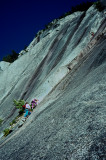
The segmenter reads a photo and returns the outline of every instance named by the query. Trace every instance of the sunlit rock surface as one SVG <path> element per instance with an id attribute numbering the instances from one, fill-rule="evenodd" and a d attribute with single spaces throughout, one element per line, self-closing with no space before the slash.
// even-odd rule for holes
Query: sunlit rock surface
<path id="1" fill-rule="evenodd" d="M 38 159 L 47 160 L 94 160 L 105 159 L 105 154 L 106 132 L 105 128 L 106 116 L 106 53 L 106 25 L 105 12 L 98 12 L 93 6 L 86 12 L 77 12 L 56 22 L 54 27 L 43 32 L 31 42 L 26 51 L 22 51 L 18 59 L 2 72 L 2 76 L 0 76 L 0 119 L 4 120 L 0 128 L 1 133 L 6 128 L 8 128 L 10 122 L 17 116 L 18 112 L 13 105 L 13 99 L 23 99 L 30 103 L 33 98 L 39 99 L 39 104 L 37 107 L 21 128 L 15 130 L 5 138 L 0 138 L 0 156 L 1 160 L 12 160 L 17 159 L 40 160 Z M 93 31 L 94 36 L 90 35 Z"/>
<path id="2" fill-rule="evenodd" d="M 2 61 L 0 63 L 0 73 L 3 73 L 1 72 L 5 70 L 9 67 L 10 63 Z"/>

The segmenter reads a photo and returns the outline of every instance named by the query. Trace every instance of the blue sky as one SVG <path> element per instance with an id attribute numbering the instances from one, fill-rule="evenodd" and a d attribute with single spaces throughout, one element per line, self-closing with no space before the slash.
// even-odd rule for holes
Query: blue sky
<path id="1" fill-rule="evenodd" d="M 71 7 L 81 3 L 82 2 L 86 2 L 87 0 L 1 0 L 0 3 L 0 61 L 1 61 L 3 57 L 9 54 L 11 54 L 11 50 L 15 50 L 18 54 L 27 44 L 28 46 L 35 36 L 37 32 L 45 27 L 45 25 L 52 21 L 53 19 L 57 18 L 66 12 L 68 12 L 71 8 Z M 90 1 L 97 1 L 95 0 L 88 0 Z"/>

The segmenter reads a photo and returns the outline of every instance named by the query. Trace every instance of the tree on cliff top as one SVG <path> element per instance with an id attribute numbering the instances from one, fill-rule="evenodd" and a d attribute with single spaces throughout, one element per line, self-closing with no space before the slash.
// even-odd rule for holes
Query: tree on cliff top
<path id="1" fill-rule="evenodd" d="M 3 61 L 11 63 L 15 61 L 18 57 L 18 53 L 17 53 L 13 50 L 12 49 L 12 54 L 6 55 L 8 56 L 3 57 Z"/>

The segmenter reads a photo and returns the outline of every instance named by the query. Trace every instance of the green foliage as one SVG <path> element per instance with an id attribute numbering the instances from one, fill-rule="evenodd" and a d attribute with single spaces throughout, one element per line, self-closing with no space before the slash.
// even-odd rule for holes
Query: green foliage
<path id="1" fill-rule="evenodd" d="M 67 16 L 71 14 L 70 10 L 69 12 L 67 12 L 63 15 Z"/>
<path id="2" fill-rule="evenodd" d="M 10 122 L 10 126 L 14 125 L 12 124 L 14 123 Z"/>
<path id="3" fill-rule="evenodd" d="M 37 32 L 39 33 L 36 33 L 35 38 L 40 36 L 41 34 L 44 30 L 40 30 L 40 31 Z"/>
<path id="4" fill-rule="evenodd" d="M 24 100 L 20 100 L 16 101 L 15 99 L 13 100 L 14 106 L 18 109 L 22 109 L 22 107 L 25 103 Z"/>
<path id="5" fill-rule="evenodd" d="M 45 29 L 48 29 L 52 27 L 53 23 L 51 22 L 45 25 Z"/>
<path id="6" fill-rule="evenodd" d="M 49 25 L 45 25 L 45 29 L 48 29 L 49 27 Z"/>
<path id="7" fill-rule="evenodd" d="M 13 50 L 12 49 L 12 54 L 6 55 L 8 56 L 3 57 L 3 61 L 10 62 L 11 63 L 15 61 L 18 57 L 18 53 L 17 53 Z"/>
<path id="8" fill-rule="evenodd" d="M 28 46 L 26 44 L 24 47 L 24 50 L 26 50 Z"/>
<path id="9" fill-rule="evenodd" d="M 25 104 L 24 100 L 17 100 L 19 101 L 13 100 L 14 105 L 18 110 L 19 108 L 19 115 L 22 115 L 24 112 L 24 110 L 22 106 Z"/>
<path id="10" fill-rule="evenodd" d="M 41 31 L 39 31 L 38 34 L 39 36 L 41 33 Z"/>
<path id="11" fill-rule="evenodd" d="M 16 119 L 15 119 L 10 123 L 10 127 L 11 126 L 16 123 Z"/>
<path id="12" fill-rule="evenodd" d="M 0 121 L 0 126 L 2 124 L 3 120 L 1 118 Z"/>
<path id="13" fill-rule="evenodd" d="M 71 10 L 67 12 L 62 15 L 57 19 L 56 20 L 57 23 L 58 19 L 64 18 L 65 17 L 77 11 L 84 11 L 89 10 L 87 9 L 93 5 L 93 2 L 89 1 L 86 2 L 84 2 L 78 5 L 74 6 L 70 9 Z M 45 28 L 42 30 L 43 32 L 48 29 L 52 29 L 50 28 L 54 26 L 54 22 L 53 21 L 45 25 Z M 40 30 L 35 36 L 36 37 L 42 33 Z"/>
<path id="14" fill-rule="evenodd" d="M 24 112 L 24 110 L 22 109 L 19 110 L 19 115 L 21 116 Z"/>
<path id="15" fill-rule="evenodd" d="M 100 1 L 96 1 L 98 2 L 94 2 L 95 8 L 100 12 L 104 10 L 104 8 Z"/>
<path id="16" fill-rule="evenodd" d="M 86 3 L 84 2 L 78 5 L 74 6 L 72 6 L 70 11 L 66 12 L 66 13 L 59 17 L 59 19 L 66 17 L 66 16 L 78 11 L 84 11 L 88 10 L 89 7 L 93 5 L 93 2 L 87 1 Z"/>
<path id="17" fill-rule="evenodd" d="M 71 13 L 78 11 L 84 11 L 88 10 L 89 7 L 93 5 L 93 2 L 91 2 L 87 1 L 85 4 L 84 2 L 76 6 L 71 8 Z"/>
<path id="18" fill-rule="evenodd" d="M 42 30 L 45 31 L 46 29 L 50 29 L 55 23 L 56 22 L 51 22 L 47 24 L 46 24 L 44 29 Z M 57 20 L 56 19 L 56 21 L 57 21 Z"/>
<path id="19" fill-rule="evenodd" d="M 24 47 L 24 51 L 28 52 L 27 49 L 28 46 L 26 44 Z"/>
<path id="20" fill-rule="evenodd" d="M 8 128 L 4 130 L 3 131 L 5 138 L 10 132 L 11 134 L 11 129 Z"/>

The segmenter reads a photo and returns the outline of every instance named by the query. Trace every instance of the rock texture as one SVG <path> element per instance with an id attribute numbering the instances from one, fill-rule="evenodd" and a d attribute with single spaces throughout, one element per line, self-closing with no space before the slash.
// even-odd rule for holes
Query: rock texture
<path id="1" fill-rule="evenodd" d="M 27 52 L 21 51 L 19 58 L 0 74 L 0 118 L 4 120 L 0 130 L 1 131 L 9 126 L 9 124 L 17 114 L 17 110 L 13 107 L 13 99 L 23 99 L 29 102 L 35 97 L 39 100 L 40 103 L 22 127 L 15 130 L 5 138 L 0 138 L 0 156 L 1 160 L 27 159 L 32 160 L 105 160 L 106 129 L 105 127 L 106 117 L 105 113 L 106 109 L 106 22 L 105 11 L 99 13 L 93 6 L 86 12 L 77 12 L 60 20 L 56 21 L 51 28 L 43 32 L 33 40 L 27 49 Z M 94 31 L 94 37 L 89 33 Z"/>
<path id="2" fill-rule="evenodd" d="M 9 67 L 10 63 L 2 61 L 0 63 L 0 73 L 3 73 L 1 72 L 5 70 Z"/>

